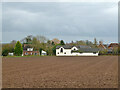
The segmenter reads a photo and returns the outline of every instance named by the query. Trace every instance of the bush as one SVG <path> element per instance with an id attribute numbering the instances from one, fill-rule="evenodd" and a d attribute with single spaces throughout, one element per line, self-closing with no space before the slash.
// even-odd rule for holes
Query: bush
<path id="1" fill-rule="evenodd" d="M 52 48 L 53 54 L 54 55 L 56 55 L 56 46 L 58 45 L 56 45 Z"/>
<path id="2" fill-rule="evenodd" d="M 2 50 L 2 56 L 8 56 L 8 53 L 13 53 L 14 52 L 14 48 L 6 48 Z"/>
<path id="3" fill-rule="evenodd" d="M 9 52 L 9 50 L 8 49 L 4 49 L 2 52 L 3 57 L 4 56 L 7 56 Z"/>
<path id="4" fill-rule="evenodd" d="M 108 54 L 108 51 L 106 50 L 101 50 L 103 51 L 99 51 L 100 56 L 101 55 L 104 55 Z"/>

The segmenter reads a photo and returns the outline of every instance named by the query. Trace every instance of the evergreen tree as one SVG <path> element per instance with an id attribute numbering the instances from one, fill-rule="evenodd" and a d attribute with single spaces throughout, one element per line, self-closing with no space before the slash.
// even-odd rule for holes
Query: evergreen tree
<path id="1" fill-rule="evenodd" d="M 87 39 L 86 41 L 86 45 L 89 45 L 89 41 Z"/>
<path id="2" fill-rule="evenodd" d="M 56 45 L 55 44 L 52 40 L 52 45 Z"/>
<path id="3" fill-rule="evenodd" d="M 94 38 L 94 46 L 97 47 L 97 40 L 98 39 Z"/>
<path id="4" fill-rule="evenodd" d="M 62 39 L 60 42 L 61 45 L 65 45 L 64 41 Z"/>
<path id="5" fill-rule="evenodd" d="M 18 40 L 15 46 L 14 52 L 16 56 L 21 56 L 23 51 L 22 45 Z"/>
<path id="6" fill-rule="evenodd" d="M 41 48 L 39 49 L 40 55 L 42 54 L 42 50 L 44 49 Z"/>
<path id="7" fill-rule="evenodd" d="M 97 40 L 98 39 L 94 38 L 94 44 L 97 45 Z"/>
<path id="8" fill-rule="evenodd" d="M 56 55 L 56 46 L 58 45 L 55 45 L 52 49 L 53 55 Z"/>

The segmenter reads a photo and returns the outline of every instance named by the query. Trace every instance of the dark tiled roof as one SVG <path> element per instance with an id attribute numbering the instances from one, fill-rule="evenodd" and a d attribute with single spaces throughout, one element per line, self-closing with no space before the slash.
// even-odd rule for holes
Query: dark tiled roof
<path id="1" fill-rule="evenodd" d="M 90 46 L 86 46 L 81 45 L 77 46 L 74 47 L 76 47 L 82 52 L 98 52 L 100 50 L 97 48 L 91 48 Z M 56 49 L 60 49 L 58 48 L 63 47 L 65 49 L 70 49 L 75 46 L 65 45 L 63 46 L 57 46 Z"/>
<path id="2" fill-rule="evenodd" d="M 119 44 L 117 43 L 112 43 L 107 47 L 118 47 Z"/>
<path id="3" fill-rule="evenodd" d="M 55 48 L 58 49 L 61 47 L 62 47 L 66 49 L 72 49 L 70 48 L 75 47 L 72 45 L 66 45 L 60 46 L 60 45 Z M 76 47 L 79 49 L 80 48 L 92 48 L 90 46 L 80 45 L 79 46 L 75 46 Z"/>
<path id="4" fill-rule="evenodd" d="M 90 46 L 80 45 L 75 47 L 79 48 L 77 49 L 82 48 L 92 48 Z"/>
<path id="5" fill-rule="evenodd" d="M 31 46 L 26 46 L 22 48 L 24 49 L 22 50 L 27 50 L 27 48 L 31 48 Z"/>
<path id="6" fill-rule="evenodd" d="M 58 49 L 61 47 L 65 48 L 66 49 L 70 49 L 74 46 L 68 45 L 60 46 L 60 45 L 55 48 Z"/>
<path id="7" fill-rule="evenodd" d="M 82 52 L 98 52 L 100 50 L 97 48 L 80 48 L 79 50 Z"/>

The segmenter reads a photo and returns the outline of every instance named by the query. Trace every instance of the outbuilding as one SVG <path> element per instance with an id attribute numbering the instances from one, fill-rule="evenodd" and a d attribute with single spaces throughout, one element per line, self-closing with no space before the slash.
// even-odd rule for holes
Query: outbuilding
<path id="1" fill-rule="evenodd" d="M 45 56 L 46 54 L 47 56 L 47 52 L 42 50 L 41 55 Z"/>

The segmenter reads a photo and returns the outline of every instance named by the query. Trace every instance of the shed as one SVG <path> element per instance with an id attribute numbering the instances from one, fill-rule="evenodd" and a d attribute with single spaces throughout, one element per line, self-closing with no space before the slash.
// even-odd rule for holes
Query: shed
<path id="1" fill-rule="evenodd" d="M 47 55 L 47 52 L 46 52 L 42 50 L 41 55 L 44 55 L 42 56 Z"/>

